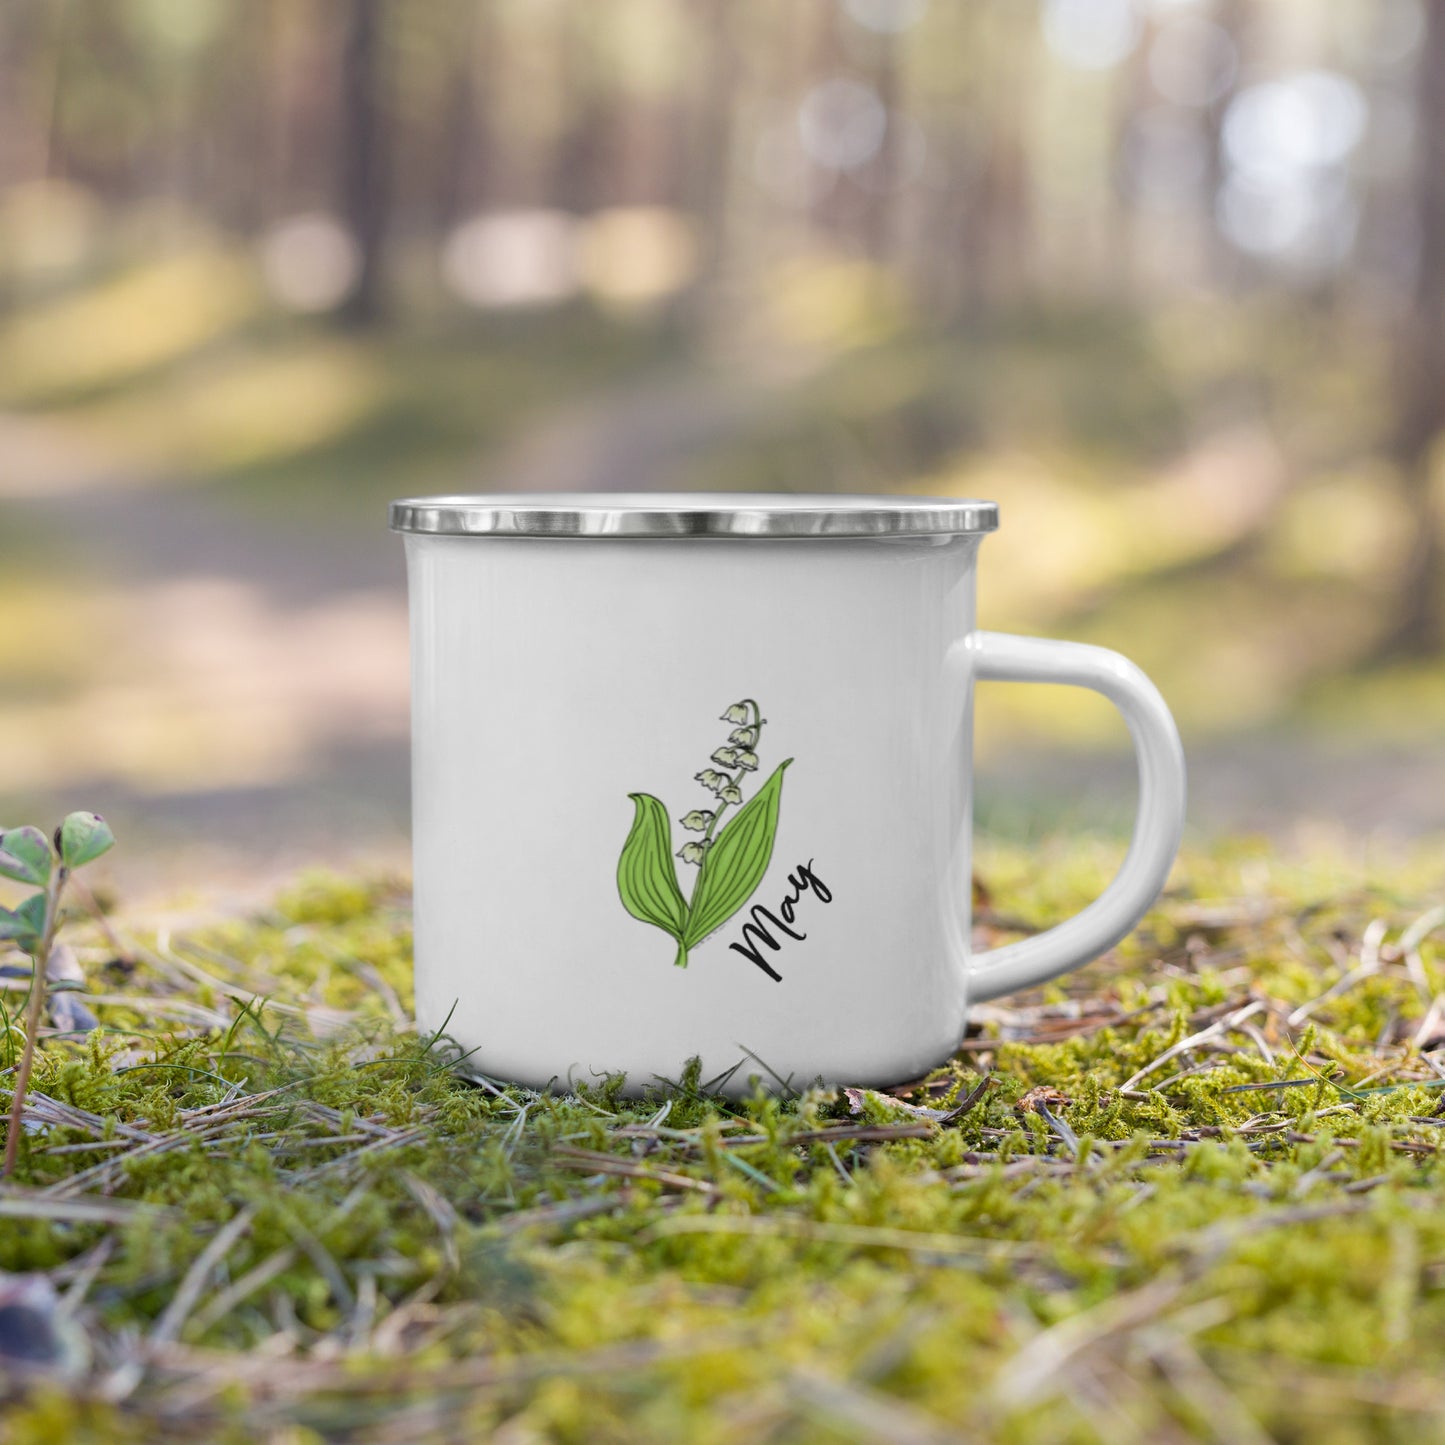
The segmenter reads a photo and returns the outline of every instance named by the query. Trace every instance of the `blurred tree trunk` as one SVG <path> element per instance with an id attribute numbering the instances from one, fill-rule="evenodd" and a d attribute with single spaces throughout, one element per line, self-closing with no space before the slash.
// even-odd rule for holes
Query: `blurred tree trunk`
<path id="1" fill-rule="evenodd" d="M 867 171 L 871 192 L 863 211 L 863 240 L 866 252 L 875 263 L 883 263 L 890 259 L 894 248 L 894 229 L 901 201 L 900 182 L 900 150 L 904 84 L 900 66 L 898 36 L 891 33 L 877 36 L 873 42 L 876 57 L 872 77 L 875 91 L 886 112 L 886 124 L 879 148 Z"/>
<path id="2" fill-rule="evenodd" d="M 734 0 L 694 0 L 703 68 L 694 117 L 692 143 L 674 152 L 684 171 L 676 183 L 677 195 L 694 216 L 698 234 L 696 281 L 685 303 L 686 324 L 696 332 L 706 328 L 711 289 L 725 268 L 728 252 L 728 226 L 733 157 L 736 92 L 741 82 L 739 53 L 735 31 L 737 16 Z"/>
<path id="3" fill-rule="evenodd" d="M 255 17 L 230 16 L 226 22 L 225 41 L 213 92 L 221 97 L 216 147 L 201 180 L 202 188 L 215 196 L 216 208 L 229 225 L 247 234 L 256 232 L 265 221 L 264 202 L 268 193 L 271 165 L 266 112 L 271 93 L 268 63 L 272 42 L 270 9 L 263 7 Z"/>
<path id="4" fill-rule="evenodd" d="M 1224 0 L 1214 18 L 1234 44 L 1237 63 L 1227 86 L 1217 98 L 1199 113 L 1204 130 L 1205 156 L 1200 197 L 1199 225 L 1203 249 L 1202 263 L 1207 276 L 1220 286 L 1231 286 L 1239 274 L 1239 256 L 1215 219 L 1217 201 L 1228 175 L 1223 140 L 1223 123 L 1230 104 L 1238 90 L 1241 76 L 1250 70 L 1252 12 L 1249 0 Z"/>
<path id="5" fill-rule="evenodd" d="M 924 187 L 921 221 L 917 231 L 915 266 L 919 294 L 928 313 L 938 319 L 952 318 L 962 307 L 963 290 L 973 270 L 968 247 L 974 237 L 967 224 L 972 214 L 977 165 L 970 133 L 955 114 L 939 110 L 929 118 L 930 164 L 939 180 Z"/>
<path id="6" fill-rule="evenodd" d="M 1414 196 L 1418 241 L 1418 256 L 1413 301 L 1401 323 L 1397 347 L 1399 411 L 1394 449 L 1408 488 L 1415 521 L 1415 539 L 1402 578 L 1402 607 L 1386 649 L 1386 655 L 1420 657 L 1437 651 L 1445 640 L 1439 596 L 1445 562 L 1432 465 L 1445 424 L 1445 0 L 1427 0 L 1425 37 L 1419 58 Z"/>
<path id="7" fill-rule="evenodd" d="M 556 142 L 550 191 L 556 205 L 576 215 L 586 215 L 611 198 L 605 182 L 610 180 L 609 155 L 611 118 L 597 71 L 594 26 L 607 22 L 605 12 L 594 12 L 575 2 L 562 7 L 559 38 L 564 119 Z"/>
<path id="8" fill-rule="evenodd" d="M 689 200 L 699 219 L 703 240 L 704 273 L 715 269 L 723 252 L 733 145 L 735 93 L 740 82 L 738 49 L 734 30 L 736 14 L 732 0 L 702 0 L 699 6 L 705 69 L 700 92 L 694 161 L 688 180 Z"/>
<path id="9" fill-rule="evenodd" d="M 1143 279 L 1140 268 L 1146 252 L 1141 243 L 1141 223 L 1135 177 L 1131 171 L 1132 151 L 1140 118 L 1153 99 L 1147 59 L 1157 30 L 1153 16 L 1145 15 L 1138 43 L 1121 67 L 1110 98 L 1112 107 L 1110 149 L 1106 179 L 1105 244 L 1100 290 L 1125 302 L 1138 299 Z"/>
<path id="10" fill-rule="evenodd" d="M 488 103 L 493 89 L 490 84 L 498 50 L 495 0 L 475 0 L 465 6 L 460 20 L 454 71 L 443 108 L 441 145 L 443 150 L 435 207 L 435 219 L 442 228 L 451 228 L 473 210 L 487 207 L 497 139 L 493 130 L 493 113 Z"/>
<path id="11" fill-rule="evenodd" d="M 390 200 L 388 180 L 386 118 L 382 89 L 383 33 L 382 0 L 346 0 L 341 73 L 341 134 L 339 138 L 343 214 L 357 244 L 360 264 L 355 286 L 338 314 L 343 324 L 355 327 L 371 326 L 381 318 L 384 250 Z"/>
<path id="12" fill-rule="evenodd" d="M 1022 81 L 996 86 L 992 125 L 976 195 L 978 269 L 970 286 L 973 308 L 980 311 L 994 310 L 1028 291 L 1033 257 L 1032 197 L 1033 193 L 1030 150 L 1026 139 Z"/>
<path id="13" fill-rule="evenodd" d="M 334 53 L 336 28 L 331 16 L 291 0 L 272 0 L 264 15 L 270 43 L 266 66 L 270 84 L 264 97 L 268 166 L 264 174 L 263 214 L 268 221 L 287 216 L 299 208 L 336 203 L 340 149 L 340 76 Z M 247 13 L 250 23 L 259 23 L 254 12 Z"/>
<path id="14" fill-rule="evenodd" d="M 807 95 L 815 85 L 847 71 L 839 4 L 831 3 L 815 8 L 812 33 L 804 49 L 800 52 L 801 70 L 797 93 L 800 99 Z M 815 231 L 834 237 L 846 236 L 854 219 L 856 192 L 845 174 L 837 173 L 832 185 L 818 193 L 810 207 L 811 220 Z"/>
<path id="15" fill-rule="evenodd" d="M 36 7 L 0 6 L 0 183 L 9 184 L 60 174 L 63 161 L 57 142 L 60 93 L 71 25 L 69 5 L 59 5 L 44 13 Z"/>

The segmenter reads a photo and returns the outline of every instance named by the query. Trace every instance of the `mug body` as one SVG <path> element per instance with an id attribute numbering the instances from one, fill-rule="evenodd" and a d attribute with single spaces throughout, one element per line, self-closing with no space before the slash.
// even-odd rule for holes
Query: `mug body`
<path id="1" fill-rule="evenodd" d="M 973 629 L 978 528 L 930 535 L 459 535 L 410 529 L 406 541 L 412 615 L 416 997 L 419 1028 L 446 1032 L 480 1073 L 540 1088 L 624 1073 L 631 1091 L 680 1076 L 689 1059 L 701 1058 L 701 1080 L 737 1092 L 756 1074 L 770 1087 L 824 1083 L 886 1084 L 917 1076 L 950 1055 L 963 1031 L 967 1001 L 971 715 L 970 681 L 944 658 Z"/>

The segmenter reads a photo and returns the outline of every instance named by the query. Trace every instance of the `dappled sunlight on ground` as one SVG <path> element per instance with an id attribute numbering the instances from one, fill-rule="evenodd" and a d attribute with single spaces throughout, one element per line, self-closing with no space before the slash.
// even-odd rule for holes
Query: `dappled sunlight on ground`
<path id="1" fill-rule="evenodd" d="M 233 329 L 260 309 L 260 296 L 254 269 L 231 248 L 209 246 L 186 251 L 126 272 L 95 287 L 32 307 L 9 321 L 0 334 L 0 388 L 8 396 L 29 405 L 113 384 L 176 360 Z"/>
<path id="2" fill-rule="evenodd" d="M 940 495 L 977 495 L 999 500 L 1002 511 L 1001 531 L 986 542 L 980 594 L 1003 626 L 1028 626 L 1065 610 L 1085 607 L 1127 581 L 1204 560 L 1246 539 L 1265 523 L 1284 495 L 1283 463 L 1266 432 L 1241 429 L 1213 437 L 1155 474 L 1111 482 L 1066 456 L 983 454 L 925 484 L 920 490 Z"/>
<path id="3" fill-rule="evenodd" d="M 405 605 L 393 594 L 345 593 L 294 610 L 275 607 L 259 589 L 231 579 L 187 579 L 135 588 L 91 608 L 104 621 L 63 694 L 10 700 L 0 712 L 0 749 L 8 769 L 31 789 L 84 788 L 87 784 L 109 783 L 152 794 L 284 784 L 300 776 L 331 748 L 405 738 L 407 730 Z"/>
<path id="4" fill-rule="evenodd" d="M 143 468 L 148 476 L 185 481 L 214 470 L 273 464 L 335 442 L 370 415 L 383 391 L 378 359 L 356 346 L 311 339 L 263 349 L 230 351 L 168 378 L 139 395 L 127 395 L 88 406 L 74 422 L 79 437 L 105 441 L 132 473 Z"/>

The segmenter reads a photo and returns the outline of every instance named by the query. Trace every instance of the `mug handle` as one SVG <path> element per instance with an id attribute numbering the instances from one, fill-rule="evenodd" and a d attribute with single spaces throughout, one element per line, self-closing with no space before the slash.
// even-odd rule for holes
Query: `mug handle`
<path id="1" fill-rule="evenodd" d="M 1044 983 L 1096 957 L 1128 934 L 1153 904 L 1166 880 L 1181 841 L 1186 803 L 1186 767 L 1177 727 L 1158 689 L 1137 666 L 1118 653 L 1097 646 L 976 630 L 953 648 L 975 680 L 1063 684 L 1091 689 L 1108 698 L 1121 711 L 1132 736 L 1138 765 L 1139 797 L 1133 836 L 1124 863 L 1103 894 L 1074 917 L 1039 934 L 974 955 L 970 974 L 969 1001 L 983 1001 Z"/>

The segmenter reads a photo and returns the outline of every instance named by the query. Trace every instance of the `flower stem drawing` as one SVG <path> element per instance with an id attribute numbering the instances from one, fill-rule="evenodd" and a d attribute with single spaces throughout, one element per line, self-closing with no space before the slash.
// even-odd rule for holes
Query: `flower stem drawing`
<path id="1" fill-rule="evenodd" d="M 766 722 L 756 701 L 748 697 L 728 707 L 720 719 L 734 726 L 725 744 L 717 748 L 695 779 L 715 797 L 715 806 L 690 810 L 678 819 L 685 830 L 702 835 L 685 843 L 674 856 L 669 812 L 660 800 L 648 793 L 629 793 L 637 811 L 618 863 L 618 888 L 624 906 L 631 915 L 668 933 L 677 943 L 675 966 L 687 967 L 690 952 L 746 904 L 764 877 L 770 861 L 777 828 L 783 775 L 793 759 L 784 759 L 752 797 L 744 802 L 743 788 L 749 776 L 759 769 L 758 746 Z M 698 869 L 689 896 L 684 898 L 673 857 Z M 737 810 L 725 823 L 721 820 L 730 807 Z"/>

